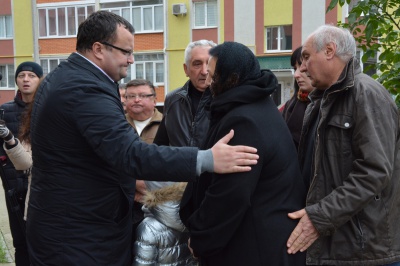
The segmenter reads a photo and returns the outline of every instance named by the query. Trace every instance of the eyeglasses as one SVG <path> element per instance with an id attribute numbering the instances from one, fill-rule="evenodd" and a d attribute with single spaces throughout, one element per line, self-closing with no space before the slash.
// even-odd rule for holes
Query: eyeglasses
<path id="1" fill-rule="evenodd" d="M 131 95 L 127 95 L 124 97 L 128 100 L 135 99 L 137 98 L 141 100 L 150 98 L 151 97 L 156 95 L 154 94 L 141 94 L 137 95 L 133 94 Z"/>
<path id="2" fill-rule="evenodd" d="M 100 42 L 101 44 L 111 47 L 120 51 L 127 57 L 129 57 L 133 55 L 133 51 L 129 51 L 119 47 L 113 45 L 107 42 Z"/>

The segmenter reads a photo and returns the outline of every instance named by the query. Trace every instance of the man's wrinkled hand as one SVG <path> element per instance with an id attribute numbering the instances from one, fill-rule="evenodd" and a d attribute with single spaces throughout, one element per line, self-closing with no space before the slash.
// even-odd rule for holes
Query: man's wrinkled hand
<path id="1" fill-rule="evenodd" d="M 305 208 L 296 212 L 290 213 L 287 215 L 292 219 L 300 219 L 298 224 L 293 231 L 289 238 L 287 242 L 288 252 L 290 254 L 294 254 L 298 252 L 298 251 L 303 252 L 319 237 L 319 234 L 306 213 Z"/>
<path id="2" fill-rule="evenodd" d="M 252 147 L 239 145 L 237 146 L 231 146 L 227 144 L 234 136 L 234 131 L 232 130 L 217 142 L 211 149 L 213 155 L 214 163 L 214 172 L 222 174 L 226 173 L 241 172 L 251 171 L 251 166 L 256 164 L 259 157 L 256 153 L 258 150 Z"/>

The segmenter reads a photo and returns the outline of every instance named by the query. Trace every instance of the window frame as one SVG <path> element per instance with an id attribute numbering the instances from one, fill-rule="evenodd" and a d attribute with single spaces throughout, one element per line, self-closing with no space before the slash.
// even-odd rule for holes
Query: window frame
<path id="1" fill-rule="evenodd" d="M 127 83 L 128 80 L 140 78 L 143 79 L 147 79 L 151 81 L 155 86 L 165 86 L 165 55 L 162 53 L 136 53 L 135 56 L 135 62 L 128 71 L 128 76 L 121 81 L 121 83 Z M 162 76 L 163 81 L 157 80 L 157 68 L 160 64 L 163 66 L 160 69 L 163 69 Z M 152 76 L 153 76 L 150 80 L 147 76 L 148 64 L 151 64 Z M 140 76 L 137 75 L 137 69 L 139 65 L 142 69 L 142 75 Z M 148 59 L 141 59 L 140 57 L 146 58 L 144 57 L 151 57 L 155 56 L 157 59 L 152 58 Z M 162 56 L 162 59 L 158 58 Z"/>
<path id="2" fill-rule="evenodd" d="M 4 67 L 5 69 L 4 74 L 2 71 L 2 79 L 0 82 L 0 90 L 4 90 L 15 89 L 16 86 L 15 81 L 15 68 L 14 64 L 0 64 L 0 68 L 2 68 Z M 6 86 L 2 86 L 5 82 Z"/>
<path id="3" fill-rule="evenodd" d="M 350 0 L 350 3 L 346 3 L 345 5 L 347 5 L 346 12 L 346 19 L 349 15 L 349 14 L 354 7 L 355 6 L 360 2 L 366 1 L 364 0 Z M 364 12 L 362 12 L 360 16 L 363 17 L 365 16 Z M 378 9 L 375 10 L 378 11 Z M 369 0 L 365 0 L 367 1 Z"/>
<path id="4" fill-rule="evenodd" d="M 290 26 L 292 29 L 293 32 L 293 25 L 291 24 L 287 24 L 287 25 L 267 26 L 265 28 L 265 53 L 279 53 L 292 52 L 293 48 L 292 38 L 290 41 L 291 43 L 291 47 L 292 48 L 283 50 L 282 47 L 282 38 L 283 40 L 282 33 L 285 26 Z M 277 49 L 268 49 L 269 43 L 269 36 L 268 32 L 269 30 L 271 31 L 274 29 L 279 29 L 277 30 L 278 36 L 276 37 L 277 43 Z"/>
<path id="5" fill-rule="evenodd" d="M 112 12 L 121 16 L 128 20 L 133 26 L 135 30 L 135 34 L 146 33 L 160 33 L 164 32 L 165 23 L 164 22 L 164 3 L 158 4 L 133 5 L 133 2 L 129 2 L 129 5 L 117 7 L 107 7 L 106 3 L 104 3 L 100 10 L 104 10 Z M 149 9 L 151 9 L 151 29 L 145 29 L 145 12 Z M 140 26 L 134 23 L 133 18 L 133 11 L 140 9 Z M 161 8 L 161 13 L 163 16 L 161 20 L 156 18 L 156 8 Z M 157 27 L 157 21 L 161 21 L 160 27 Z"/>
<path id="6" fill-rule="evenodd" d="M 84 3 L 86 4 L 72 5 L 61 5 L 41 6 L 37 8 L 38 26 L 38 39 L 64 38 L 76 37 L 78 29 L 80 23 L 84 20 L 93 12 L 95 12 L 95 5 L 90 3 Z M 70 27 L 69 12 L 71 8 L 73 8 L 74 20 L 74 33 L 70 33 Z M 60 36 L 60 27 L 64 24 L 64 34 Z M 51 17 L 48 12 L 54 12 L 54 22 L 51 21 Z M 60 19 L 59 14 L 60 10 L 64 10 L 64 16 Z M 55 27 L 55 32 L 54 35 L 51 31 L 51 27 Z M 84 8 L 84 16 L 82 17 L 82 13 L 78 12 Z M 42 35 L 41 29 L 45 30 L 44 31 L 44 35 Z M 60 22 L 64 19 L 63 23 Z M 41 16 L 44 15 L 44 18 Z M 40 13 L 44 12 L 44 14 Z"/>
<path id="7" fill-rule="evenodd" d="M 218 2 L 217 0 L 215 0 L 210 1 L 199 1 L 193 2 L 193 29 L 197 29 L 214 28 L 218 27 L 218 14 L 219 16 L 218 9 Z M 200 7 L 197 7 L 201 5 L 204 4 L 204 11 L 203 9 L 204 15 L 204 25 L 196 25 L 196 9 Z M 208 25 L 209 23 L 208 15 L 209 13 L 209 3 L 211 2 L 215 3 L 215 25 Z"/>
<path id="8" fill-rule="evenodd" d="M 62 61 L 66 61 L 67 59 L 67 57 L 41 57 L 40 60 L 40 64 L 42 67 L 44 76 L 46 75 L 56 68 Z M 52 62 L 50 61 L 57 61 L 55 67 L 52 67 Z"/>
<path id="9" fill-rule="evenodd" d="M 2 22 L 1 24 L 0 22 L 0 26 L 4 25 L 3 31 L 5 34 L 4 36 L 0 36 L 1 41 L 2 40 L 13 39 L 14 35 L 13 27 L 13 23 L 12 16 L 10 15 L 0 15 L 0 19 Z M 12 26 L 8 26 L 9 22 L 11 25 Z M 10 31 L 9 35 L 8 36 L 8 31 Z"/>
<path id="10" fill-rule="evenodd" d="M 371 65 L 376 65 L 377 62 L 379 57 L 378 52 L 376 52 L 374 57 L 370 57 L 365 63 L 361 61 L 364 54 L 363 50 L 358 48 L 357 47 L 356 54 L 356 58 L 359 60 L 361 69 L 362 72 L 370 76 L 371 76 L 377 73 L 379 71 L 375 68 L 377 67 L 371 67 L 373 68 L 366 71 L 368 72 L 364 72 L 364 68 L 368 67 Z"/>

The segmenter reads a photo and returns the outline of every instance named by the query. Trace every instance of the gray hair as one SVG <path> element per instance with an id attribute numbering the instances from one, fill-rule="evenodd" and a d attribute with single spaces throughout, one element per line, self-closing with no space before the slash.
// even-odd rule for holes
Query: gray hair
<path id="1" fill-rule="evenodd" d="M 215 47 L 217 44 L 212 41 L 211 41 L 203 39 L 201 40 L 200 40 L 192 42 L 189 43 L 185 50 L 185 63 L 189 68 L 190 61 L 192 56 L 192 52 L 193 48 L 198 46 L 203 47 Z"/>
<path id="2" fill-rule="evenodd" d="M 313 45 L 317 52 L 321 51 L 328 43 L 332 43 L 336 44 L 336 54 L 342 61 L 346 62 L 350 60 L 350 58 L 356 55 L 356 45 L 355 40 L 349 30 L 331 25 L 322 25 L 317 30 L 312 33 L 313 41 L 312 40 Z"/>

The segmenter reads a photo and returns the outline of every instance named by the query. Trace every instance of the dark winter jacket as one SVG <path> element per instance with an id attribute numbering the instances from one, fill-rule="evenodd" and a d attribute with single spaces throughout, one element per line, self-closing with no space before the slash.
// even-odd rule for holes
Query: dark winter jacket
<path id="1" fill-rule="evenodd" d="M 229 144 L 234 145 L 246 145 L 256 147 L 259 155 L 258 163 L 248 172 L 221 175 L 208 173 L 201 175 L 198 182 L 188 184 L 181 203 L 180 217 L 190 231 L 191 246 L 203 265 L 219 266 L 244 265 L 305 265 L 305 254 L 287 255 L 286 241 L 298 222 L 287 217 L 288 213 L 302 209 L 305 204 L 305 192 L 297 160 L 295 147 L 285 122 L 269 95 L 276 89 L 276 78 L 270 71 L 264 71 L 261 77 L 229 90 L 214 98 L 211 104 L 211 117 L 210 130 L 207 136 L 206 148 L 211 146 L 234 128 L 234 137 Z"/>
<path id="2" fill-rule="evenodd" d="M 24 112 L 26 105 L 26 104 L 22 99 L 20 91 L 17 91 L 17 93 L 13 101 L 7 102 L 0 106 L 0 109 L 4 109 L 4 115 L 3 119 L 6 123 L 6 124 L 9 129 L 14 135 L 16 137 L 18 137 L 20 122 L 22 113 Z"/>
<path id="3" fill-rule="evenodd" d="M 156 137 L 155 143 L 159 145 L 186 146 L 201 147 L 204 141 L 209 125 L 209 104 L 211 100 L 211 91 L 207 88 L 199 102 L 195 116 L 193 116 L 191 106 L 191 100 L 189 96 L 189 89 L 194 89 L 189 79 L 184 86 L 168 94 L 166 98 L 163 112 L 164 118 Z"/>
<path id="4" fill-rule="evenodd" d="M 322 98 L 316 135 L 312 178 L 307 200 L 306 211 L 320 236 L 307 251 L 307 264 L 314 265 L 384 265 L 400 260 L 400 232 L 399 227 L 400 207 L 400 139 L 398 110 L 387 90 L 376 81 L 361 72 L 357 59 L 352 59 L 346 66 L 337 82 L 325 91 Z M 305 125 L 309 124 L 311 104 L 305 115 Z M 303 154 L 303 134 L 298 153 Z M 311 96 L 319 91 L 313 91 Z M 308 131 L 307 126 L 303 130 Z"/>
<path id="5" fill-rule="evenodd" d="M 112 81 L 98 68 L 77 53 L 73 53 L 69 58 L 48 75 L 38 89 L 32 114 L 31 129 L 33 161 L 32 182 L 27 223 L 27 237 L 33 265 L 129 265 L 132 260 L 132 209 L 135 187 L 135 178 L 157 180 L 164 178 L 176 181 L 187 181 L 195 179 L 197 148 L 184 148 L 160 147 L 142 142 L 130 124 L 126 121 L 118 90 L 118 85 Z"/>
<path id="6" fill-rule="evenodd" d="M 7 102 L 0 106 L 0 110 L 4 110 L 4 115 L 3 119 L 5 122 L 8 129 L 12 132 L 15 137 L 18 137 L 21 118 L 22 113 L 25 111 L 26 103 L 22 99 L 20 91 L 18 91 L 13 101 Z M 16 171 L 11 161 L 7 160 L 2 162 L 3 170 L 4 168 L 7 179 L 14 179 L 18 176 L 20 176 L 24 173 L 21 171 Z M 6 156 L 6 153 L 3 148 L 4 141 L 0 137 L 0 156 Z"/>
<path id="7" fill-rule="evenodd" d="M 4 142 L 2 138 L 0 138 L 0 155 L 2 159 L 1 166 L 3 168 L 4 176 L 2 176 L 3 183 L 7 182 L 7 189 L 16 189 L 17 193 L 20 197 L 25 197 L 28 186 L 28 176 L 24 174 L 24 171 L 16 170 L 13 164 L 7 155 L 3 148 Z M 21 119 L 26 107 L 26 103 L 22 99 L 20 91 L 17 91 L 13 101 L 7 102 L 0 106 L 0 110 L 4 110 L 4 115 L 3 120 L 5 121 L 6 125 L 16 138 L 18 137 Z M 5 177 L 7 180 L 6 182 Z"/>
<path id="8" fill-rule="evenodd" d="M 290 132 L 291 132 L 293 140 L 295 144 L 296 148 L 298 148 L 301 132 L 303 122 L 304 114 L 308 104 L 309 104 L 309 101 L 302 101 L 298 99 L 297 95 L 297 91 L 296 90 L 292 98 L 286 102 L 283 110 L 282 114 L 288 126 Z"/>

